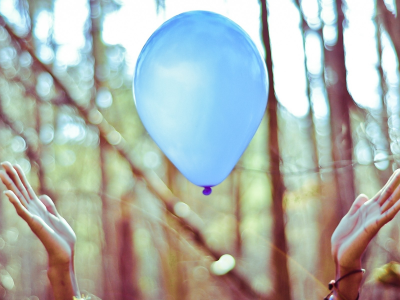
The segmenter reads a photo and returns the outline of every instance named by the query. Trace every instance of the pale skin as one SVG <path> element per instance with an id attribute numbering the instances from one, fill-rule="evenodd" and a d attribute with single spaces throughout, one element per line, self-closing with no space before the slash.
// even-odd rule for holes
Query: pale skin
<path id="1" fill-rule="evenodd" d="M 13 166 L 10 163 L 6 162 L 1 164 L 4 170 L 0 172 L 0 178 L 7 189 L 4 193 L 15 208 L 17 213 L 29 226 L 33 232 L 40 240 L 43 244 L 48 254 L 49 263 L 48 276 L 52 286 L 54 295 L 56 300 L 72 300 L 73 297 L 80 298 L 80 294 L 74 270 L 74 249 L 76 238 L 74 232 L 67 222 L 60 216 L 56 209 L 52 200 L 47 196 L 37 196 L 27 180 L 21 168 L 17 165 Z"/>
<path id="2" fill-rule="evenodd" d="M 334 260 L 336 264 L 336 280 L 354 270 L 361 269 L 361 257 L 369 243 L 372 239 L 384 225 L 393 219 L 400 209 L 400 170 L 396 170 L 382 189 L 371 199 L 362 194 L 357 197 L 349 211 L 342 219 L 332 235 L 331 242 L 331 249 Z M 338 283 L 338 288 L 334 293 L 334 299 L 352 300 L 357 298 L 362 278 L 362 273 L 356 273 L 346 278 Z"/>
<path id="3" fill-rule="evenodd" d="M 47 196 L 41 196 L 37 197 L 19 166 L 6 162 L 2 164 L 4 171 L 0 171 L 0 179 L 8 190 L 4 193 L 14 206 L 19 216 L 24 219 L 43 244 L 48 253 L 49 261 L 48 275 L 53 289 L 56 300 L 70 300 L 74 297 L 79 298 L 80 294 L 74 270 L 74 249 L 76 238 L 72 229 L 69 225 L 58 213 L 51 199 Z M 336 264 L 336 279 L 350 272 L 361 268 L 361 257 L 370 241 L 384 225 L 394 218 L 400 209 L 400 171 L 396 170 L 383 188 L 370 201 L 364 194 L 357 197 L 349 211 L 343 218 L 333 233 L 331 240 L 332 255 Z M 356 299 L 362 279 L 362 273 L 356 273 L 340 281 L 338 288 L 334 293 L 334 299 L 347 300 Z"/>

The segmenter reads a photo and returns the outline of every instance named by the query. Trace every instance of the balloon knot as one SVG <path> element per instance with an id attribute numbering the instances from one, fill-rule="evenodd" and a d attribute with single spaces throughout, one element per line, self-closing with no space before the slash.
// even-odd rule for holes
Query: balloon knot
<path id="1" fill-rule="evenodd" d="M 203 194 L 207 196 L 211 194 L 212 192 L 212 191 L 211 187 L 204 187 Z"/>

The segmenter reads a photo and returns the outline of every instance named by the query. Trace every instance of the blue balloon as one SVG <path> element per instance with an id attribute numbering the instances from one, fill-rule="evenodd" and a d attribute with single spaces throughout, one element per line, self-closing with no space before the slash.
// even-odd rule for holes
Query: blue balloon
<path id="1" fill-rule="evenodd" d="M 220 183 L 228 176 L 253 137 L 263 117 L 268 97 L 268 78 L 264 61 L 250 37 L 240 26 L 222 15 L 205 11 L 192 11 L 175 16 L 160 26 L 152 35 L 143 48 L 138 58 L 135 71 L 133 88 L 136 107 L 140 118 L 149 134 L 169 159 L 188 180 L 199 186 L 205 187 L 203 194 L 211 194 L 211 187 Z"/>

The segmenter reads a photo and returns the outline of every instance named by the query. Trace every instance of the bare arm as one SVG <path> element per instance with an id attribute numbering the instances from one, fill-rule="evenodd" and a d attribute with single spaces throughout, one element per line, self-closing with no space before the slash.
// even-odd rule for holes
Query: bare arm
<path id="1" fill-rule="evenodd" d="M 372 239 L 383 226 L 394 218 L 400 209 L 400 172 L 398 169 L 391 177 L 381 191 L 371 199 L 364 195 L 358 196 L 349 211 L 342 219 L 332 236 L 331 241 L 331 248 L 336 266 L 336 280 L 353 271 L 361 269 L 361 257 L 369 243 Z M 358 293 L 362 279 L 362 272 L 351 274 L 339 282 L 334 290 L 334 299 L 347 300 L 352 300 L 357 299 Z"/>
<path id="2" fill-rule="evenodd" d="M 5 193 L 9 200 L 14 206 L 19 216 L 24 219 L 35 234 L 43 244 L 48 254 L 49 262 L 48 276 L 52 286 L 54 294 L 56 300 L 70 300 L 74 297 L 80 298 L 80 294 L 74 270 L 74 248 L 76 239 L 75 234 L 67 222 L 58 213 L 52 200 L 47 196 L 39 196 L 38 198 L 26 178 L 22 170 L 19 166 L 12 166 L 10 163 L 6 162 L 1 164 L 5 171 L 0 171 L 0 179 L 8 189 Z"/>

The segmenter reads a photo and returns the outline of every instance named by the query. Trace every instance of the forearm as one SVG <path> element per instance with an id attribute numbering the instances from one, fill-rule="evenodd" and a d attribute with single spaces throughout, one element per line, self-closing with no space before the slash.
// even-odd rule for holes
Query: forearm
<path id="1" fill-rule="evenodd" d="M 360 273 L 355 273 L 343 279 L 338 282 L 333 294 L 335 300 L 353 300 L 357 299 L 357 298 L 361 284 L 363 273 L 359 272 Z M 336 280 L 355 270 L 361 270 L 361 260 L 358 260 L 353 266 L 344 268 L 337 265 L 336 270 Z"/>
<path id="2" fill-rule="evenodd" d="M 53 291 L 55 300 L 72 300 L 74 296 L 80 300 L 80 294 L 74 269 L 74 263 L 72 258 L 69 263 L 63 264 L 56 264 L 52 263 L 50 258 L 48 273 L 48 275 Z"/>

